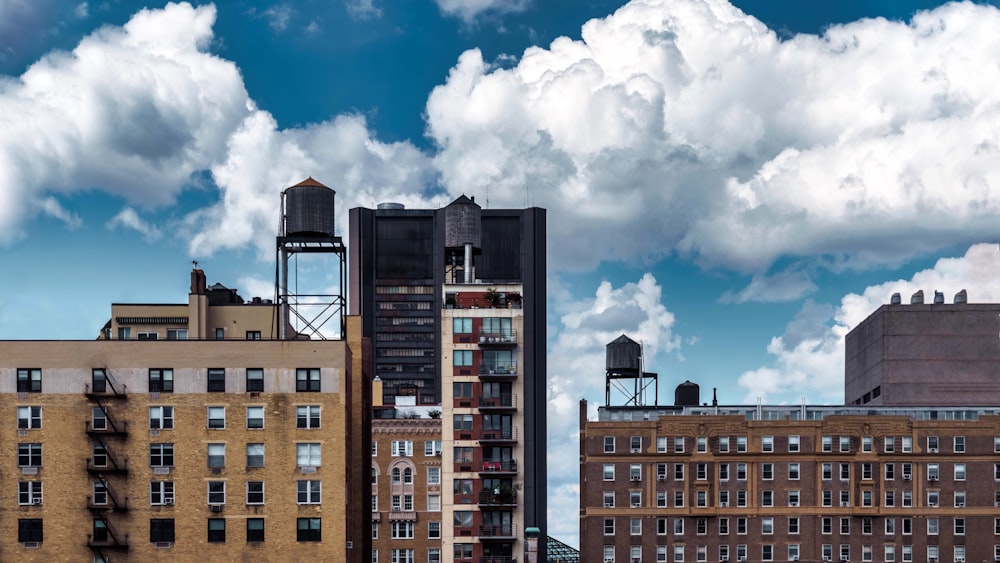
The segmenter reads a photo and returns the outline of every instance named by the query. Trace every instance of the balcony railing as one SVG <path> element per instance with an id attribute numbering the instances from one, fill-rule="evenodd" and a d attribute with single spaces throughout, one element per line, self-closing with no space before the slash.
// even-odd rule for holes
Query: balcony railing
<path id="1" fill-rule="evenodd" d="M 478 341 L 481 346 L 487 345 L 494 346 L 509 346 L 517 344 L 517 335 L 515 330 L 497 331 L 492 331 L 484 330 L 479 333 Z"/>
<path id="2" fill-rule="evenodd" d="M 517 362 L 484 362 L 479 365 L 478 376 L 486 378 L 493 377 L 506 378 L 515 377 L 518 375 Z"/>
<path id="3" fill-rule="evenodd" d="M 508 428 L 492 429 L 480 429 L 478 433 L 477 439 L 481 441 L 515 441 L 518 439 L 517 434 L 517 427 L 506 427 Z"/>
<path id="4" fill-rule="evenodd" d="M 504 524 L 500 525 L 480 525 L 478 536 L 485 538 L 509 538 L 515 536 L 516 525 L 512 524 Z"/>
<path id="5" fill-rule="evenodd" d="M 477 407 L 481 409 L 491 409 L 493 408 L 504 409 L 516 408 L 516 395 L 510 394 L 502 394 L 498 396 L 482 396 L 477 398 Z"/>
<path id="6" fill-rule="evenodd" d="M 517 473 L 517 465 L 516 460 L 510 459 L 500 461 L 484 460 L 482 463 L 481 473 Z"/>
<path id="7" fill-rule="evenodd" d="M 503 506 L 517 506 L 516 492 L 508 490 L 497 492 L 490 490 L 482 490 L 479 495 L 479 505 L 494 506 L 500 505 Z"/>

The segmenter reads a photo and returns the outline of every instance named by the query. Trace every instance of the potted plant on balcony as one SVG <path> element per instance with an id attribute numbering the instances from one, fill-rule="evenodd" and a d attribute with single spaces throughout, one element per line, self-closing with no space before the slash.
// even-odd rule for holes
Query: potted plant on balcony
<path id="1" fill-rule="evenodd" d="M 491 287 L 486 289 L 484 297 L 489 307 L 494 308 L 499 307 L 500 303 L 500 293 L 496 289 Z"/>
<path id="2" fill-rule="evenodd" d="M 454 309 L 456 304 L 456 297 L 453 295 L 448 295 L 447 297 L 446 295 L 445 303 L 446 309 Z"/>
<path id="3" fill-rule="evenodd" d="M 522 297 L 520 293 L 514 292 L 508 292 L 506 295 L 506 300 L 510 308 L 518 309 L 522 308 Z"/>

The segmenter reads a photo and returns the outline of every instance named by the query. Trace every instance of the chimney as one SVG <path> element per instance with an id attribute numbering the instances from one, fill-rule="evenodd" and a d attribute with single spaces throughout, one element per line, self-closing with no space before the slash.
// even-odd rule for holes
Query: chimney
<path id="1" fill-rule="evenodd" d="M 191 273 L 191 284 L 190 293 L 193 295 L 203 295 L 207 293 L 207 289 L 206 277 L 203 270 L 195 268 Z"/>

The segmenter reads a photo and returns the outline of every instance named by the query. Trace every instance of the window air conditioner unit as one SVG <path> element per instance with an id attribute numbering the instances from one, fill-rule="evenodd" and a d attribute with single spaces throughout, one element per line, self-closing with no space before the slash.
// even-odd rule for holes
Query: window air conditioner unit
<path id="1" fill-rule="evenodd" d="M 938 477 L 936 476 L 930 476 L 929 475 L 928 480 L 932 482 L 938 481 Z"/>
<path id="2" fill-rule="evenodd" d="M 32 500 L 32 504 L 35 505 L 42 505 L 42 499 L 38 498 Z"/>
<path id="3" fill-rule="evenodd" d="M 657 478 L 658 481 L 664 481 L 667 479 L 666 475 L 658 475 Z"/>
<path id="4" fill-rule="evenodd" d="M 929 502 L 928 505 L 930 507 L 936 507 L 939 505 L 935 502 Z"/>
<path id="5" fill-rule="evenodd" d="M 929 557 L 928 559 L 929 563 L 937 563 L 938 559 L 937 557 Z"/>
<path id="6" fill-rule="evenodd" d="M 728 507 L 729 504 L 728 501 L 724 501 L 720 502 L 720 507 Z"/>
<path id="7" fill-rule="evenodd" d="M 840 504 L 841 507 L 847 507 L 849 506 L 849 502 L 843 501 Z"/>
<path id="8" fill-rule="evenodd" d="M 830 560 L 831 562 L 831 557 L 827 555 L 825 555 L 822 557 L 823 561 L 829 562 Z"/>
<path id="9" fill-rule="evenodd" d="M 223 505 L 219 504 L 212 504 L 214 505 L 210 505 L 210 510 L 213 512 L 221 512 L 223 509 Z"/>
<path id="10" fill-rule="evenodd" d="M 154 547 L 158 549 L 168 549 L 172 547 L 172 542 L 154 542 Z"/>
<path id="11" fill-rule="evenodd" d="M 938 448 L 928 448 L 928 452 L 931 453 L 938 453 Z"/>
<path id="12" fill-rule="evenodd" d="M 612 508 L 614 507 L 614 503 L 604 503 L 604 507 L 607 508 Z"/>
<path id="13" fill-rule="evenodd" d="M 797 561 L 800 559 L 796 556 L 795 556 L 791 558 L 791 561 Z"/>
<path id="14" fill-rule="evenodd" d="M 639 508 L 641 507 L 641 503 L 632 503 L 631 506 L 633 508 Z"/>
<path id="15" fill-rule="evenodd" d="M 796 501 L 790 501 L 789 506 L 794 507 L 796 507 L 800 504 Z"/>
<path id="16" fill-rule="evenodd" d="M 637 476 L 631 476 L 630 479 L 630 481 L 635 482 L 641 481 L 641 477 Z"/>
<path id="17" fill-rule="evenodd" d="M 904 481 L 908 481 L 911 480 L 911 475 L 909 474 L 903 474 L 902 478 Z"/>
<path id="18" fill-rule="evenodd" d="M 955 559 L 955 563 L 965 563 L 965 558 L 963 557 L 956 557 Z"/>
<path id="19" fill-rule="evenodd" d="M 960 508 L 964 508 L 965 507 L 965 503 L 963 502 L 959 502 L 961 503 L 956 503 L 956 507 Z"/>
<path id="20" fill-rule="evenodd" d="M 728 562 L 728 556 L 721 556 L 720 558 L 720 562 Z"/>
<path id="21" fill-rule="evenodd" d="M 639 448 L 631 448 L 630 451 L 630 453 L 641 453 L 641 449 Z"/>
<path id="22" fill-rule="evenodd" d="M 174 503 L 174 498 L 172 497 L 164 497 L 163 502 L 164 505 L 173 505 Z"/>
<path id="23" fill-rule="evenodd" d="M 612 558 L 605 558 L 604 561 L 604 563 L 614 563 L 616 559 Z"/>
<path id="24" fill-rule="evenodd" d="M 25 549 L 38 549 L 40 546 L 40 542 L 34 541 L 30 542 L 23 542 L 22 544 Z"/>
<path id="25" fill-rule="evenodd" d="M 841 559 L 839 559 L 843 562 L 849 562 L 849 557 L 847 556 L 841 556 Z"/>
<path id="26" fill-rule="evenodd" d="M 738 561 L 745 561 L 747 560 L 747 556 L 740 556 L 739 558 L 738 556 Z"/>

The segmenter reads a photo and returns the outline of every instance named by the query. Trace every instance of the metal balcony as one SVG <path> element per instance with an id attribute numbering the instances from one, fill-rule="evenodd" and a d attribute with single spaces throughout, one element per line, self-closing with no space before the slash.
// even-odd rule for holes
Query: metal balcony
<path id="1" fill-rule="evenodd" d="M 515 491 L 508 491 L 494 492 L 490 490 L 482 490 L 479 495 L 479 506 L 505 506 L 512 507 L 517 506 L 517 500 Z"/>
<path id="2" fill-rule="evenodd" d="M 518 377 L 518 367 L 516 362 L 484 362 L 479 364 L 478 374 L 481 379 L 511 379 Z"/>
<path id="3" fill-rule="evenodd" d="M 480 429 L 475 437 L 481 442 L 515 442 L 518 438 L 517 427 L 512 427 L 496 429 Z"/>
<path id="4" fill-rule="evenodd" d="M 512 347 L 517 345 L 517 335 L 515 330 L 509 330 L 507 331 L 480 331 L 478 338 L 478 342 L 481 347 Z"/>
<path id="5" fill-rule="evenodd" d="M 496 461 L 486 460 L 482 462 L 480 473 L 488 473 L 492 474 L 507 473 L 517 473 L 517 464 L 516 460 L 511 459 L 509 460 Z"/>
<path id="6" fill-rule="evenodd" d="M 504 524 L 502 525 L 480 525 L 479 527 L 478 534 L 481 540 L 487 540 L 491 539 L 500 540 L 507 540 L 516 537 L 516 524 Z"/>
<path id="7" fill-rule="evenodd" d="M 477 407 L 481 410 L 516 410 L 517 407 L 516 396 L 508 393 L 497 396 L 481 396 L 477 398 Z"/>

